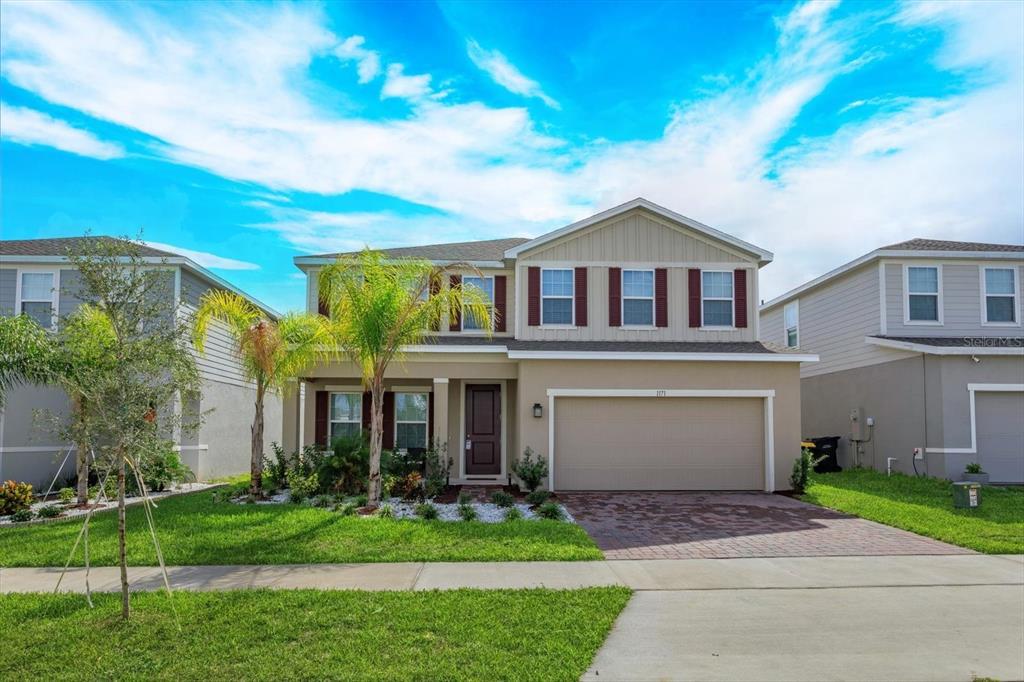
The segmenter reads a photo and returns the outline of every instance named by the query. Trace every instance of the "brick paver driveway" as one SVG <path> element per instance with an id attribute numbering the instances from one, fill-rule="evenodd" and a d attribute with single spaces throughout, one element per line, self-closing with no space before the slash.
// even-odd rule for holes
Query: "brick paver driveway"
<path id="1" fill-rule="evenodd" d="M 609 559 L 663 559 L 942 554 L 963 554 L 971 551 L 901 530 L 801 502 L 784 496 L 759 493 L 629 492 L 592 492 L 588 493 L 559 493 L 559 497 L 577 521 L 591 536 Z"/>

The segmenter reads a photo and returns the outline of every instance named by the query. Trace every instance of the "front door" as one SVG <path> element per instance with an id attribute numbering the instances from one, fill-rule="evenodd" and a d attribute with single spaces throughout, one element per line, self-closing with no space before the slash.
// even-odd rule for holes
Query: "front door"
<path id="1" fill-rule="evenodd" d="M 468 384 L 466 388 L 466 432 L 465 471 L 466 475 L 499 475 L 501 471 L 501 404 L 500 385 L 480 385 Z"/>

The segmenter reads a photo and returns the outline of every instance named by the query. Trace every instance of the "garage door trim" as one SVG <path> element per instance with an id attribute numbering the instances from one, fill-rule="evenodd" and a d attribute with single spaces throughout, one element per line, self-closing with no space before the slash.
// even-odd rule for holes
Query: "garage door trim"
<path id="1" fill-rule="evenodd" d="M 969 395 L 969 412 L 971 436 L 971 443 L 969 447 L 959 448 L 954 447 L 948 448 L 926 448 L 926 452 L 952 454 L 977 454 L 977 429 L 976 406 L 976 392 L 1024 392 L 1024 384 L 976 383 L 970 383 L 966 385 Z"/>
<path id="2" fill-rule="evenodd" d="M 548 402 L 548 486 L 553 493 L 556 489 L 554 459 L 555 457 L 556 397 L 605 397 L 680 398 L 762 398 L 764 402 L 764 456 L 765 492 L 774 492 L 774 403 L 775 391 L 770 389 L 589 389 L 553 388 L 547 390 Z"/>

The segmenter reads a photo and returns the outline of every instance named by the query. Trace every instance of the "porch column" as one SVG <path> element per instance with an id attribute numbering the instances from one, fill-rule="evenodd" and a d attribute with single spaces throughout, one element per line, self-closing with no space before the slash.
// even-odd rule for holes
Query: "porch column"
<path id="1" fill-rule="evenodd" d="M 448 418 L 449 378 L 433 378 L 433 385 L 434 400 L 433 405 L 433 437 L 439 447 L 443 446 L 448 444 Z M 454 457 L 453 453 L 449 452 L 449 456 Z"/>
<path id="2" fill-rule="evenodd" d="M 300 433 L 301 414 L 300 410 L 303 382 L 299 381 L 296 385 L 283 392 L 282 409 L 282 447 L 289 453 L 300 448 Z"/>

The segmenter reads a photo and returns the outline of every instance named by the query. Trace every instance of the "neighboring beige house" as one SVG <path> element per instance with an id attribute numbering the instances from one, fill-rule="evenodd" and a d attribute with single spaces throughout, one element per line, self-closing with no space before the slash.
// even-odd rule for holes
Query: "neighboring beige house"
<path id="1" fill-rule="evenodd" d="M 250 429 L 254 413 L 255 388 L 245 378 L 224 326 L 212 325 L 205 355 L 196 357 L 202 381 L 202 397 L 199 405 L 187 406 L 196 413 L 207 413 L 200 429 L 175 436 L 183 460 L 201 480 L 249 471 Z M 80 304 L 80 273 L 69 264 L 65 253 L 82 239 L 107 239 L 103 237 L 74 237 L 68 238 L 0 241 L 0 315 L 29 314 L 45 327 L 54 328 Z M 20 386 L 9 393 L 0 415 L 0 480 L 25 481 L 46 490 L 68 452 L 68 444 L 60 444 L 39 421 L 40 413 L 63 414 L 68 410 L 68 399 L 61 389 L 50 386 Z M 186 257 L 144 246 L 139 249 L 144 261 L 167 271 L 168 285 L 178 315 L 185 317 L 195 312 L 202 294 L 213 288 L 229 290 L 246 297 L 275 319 L 277 313 Z M 266 402 L 265 442 L 280 441 L 281 400 L 271 395 Z M 74 451 L 61 470 L 61 478 L 74 475 Z"/>
<path id="2" fill-rule="evenodd" d="M 454 280 L 483 289 L 493 301 L 496 322 L 491 337 L 458 310 L 427 344 L 408 348 L 404 363 L 394 363 L 388 372 L 384 411 L 386 448 L 422 448 L 432 439 L 445 444 L 453 461 L 452 482 L 505 483 L 512 464 L 527 446 L 549 462 L 551 490 L 773 490 L 788 487 L 789 472 L 800 447 L 800 361 L 813 361 L 815 356 L 774 350 L 757 341 L 758 272 L 773 256 L 768 252 L 640 198 L 534 239 L 505 239 L 385 250 L 393 258 L 416 257 L 442 264 L 469 262 L 484 278 L 468 270 Z M 337 362 L 315 368 L 284 406 L 285 447 L 320 442 L 367 428 L 369 404 L 352 363 Z M 317 274 L 336 254 L 295 258 L 296 265 L 307 275 L 307 309 L 318 311 Z"/>
<path id="3" fill-rule="evenodd" d="M 856 463 L 957 479 L 968 463 L 979 462 L 994 482 L 1024 483 L 1024 343 L 1021 280 L 1024 275 L 1024 246 L 915 239 L 877 249 L 761 306 L 761 340 L 820 355 L 820 362 L 801 367 L 803 436 L 841 436 L 840 459 L 844 467 Z"/>

